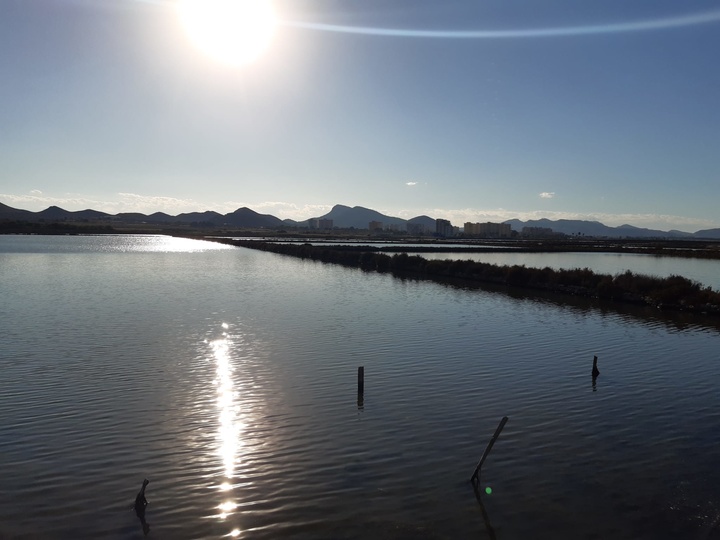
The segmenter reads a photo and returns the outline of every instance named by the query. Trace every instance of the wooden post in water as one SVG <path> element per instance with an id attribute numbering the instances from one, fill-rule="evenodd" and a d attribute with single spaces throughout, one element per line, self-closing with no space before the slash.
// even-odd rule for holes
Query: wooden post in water
<path id="1" fill-rule="evenodd" d="M 508 417 L 503 417 L 500 422 L 493 436 L 485 450 L 480 460 L 477 465 L 473 474 L 471 478 L 471 482 L 475 483 L 479 483 L 479 476 L 482 466 L 493 446 L 495 442 L 498 438 L 501 432 L 508 420 Z"/>
<path id="2" fill-rule="evenodd" d="M 359 409 L 363 408 L 364 402 L 364 366 L 360 366 L 358 369 L 358 385 L 357 404 Z"/>
<path id="3" fill-rule="evenodd" d="M 598 357 L 596 356 L 594 356 L 592 372 L 592 376 L 593 378 L 597 377 L 600 373 L 597 367 L 597 363 Z"/>

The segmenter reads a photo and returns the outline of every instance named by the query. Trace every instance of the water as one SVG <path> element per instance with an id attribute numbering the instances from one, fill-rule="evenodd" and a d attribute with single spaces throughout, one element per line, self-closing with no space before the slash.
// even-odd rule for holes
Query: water
<path id="1" fill-rule="evenodd" d="M 629 270 L 634 273 L 663 277 L 674 275 L 680 275 L 696 281 L 715 290 L 720 292 L 720 260 L 710 259 L 674 257 L 629 253 L 575 253 L 571 252 L 551 253 L 515 253 L 506 251 L 495 253 L 443 253 L 439 252 L 421 253 L 413 253 L 409 254 L 416 254 L 427 259 L 470 260 L 499 265 L 523 265 L 534 268 L 570 269 L 589 268 L 596 273 L 613 275 Z"/>
<path id="2" fill-rule="evenodd" d="M 641 316 L 645 312 L 605 310 L 583 304 L 568 305 L 533 296 L 512 297 L 488 291 L 469 291 L 216 244 L 155 237 L 0 237 L 0 478 L 0 538 L 143 538 L 142 526 L 130 507 L 144 477 L 149 478 L 147 520 L 152 538 L 375 538 L 578 538 L 720 538 L 718 368 L 716 326 Z M 483 469 L 481 487 L 493 487 L 478 503 L 468 480 L 501 416 L 510 418 Z M 356 372 L 365 365 L 365 396 L 360 406 L 356 390 Z M 592 355 L 599 355 L 601 376 L 591 381 Z"/>
<path id="3" fill-rule="evenodd" d="M 469 248 L 469 244 L 405 244 L 399 243 L 350 241 L 344 242 L 330 241 L 314 241 L 307 239 L 292 241 L 296 243 L 309 243 L 313 245 L 337 245 L 342 246 L 363 245 L 379 248 L 391 246 L 406 248 L 409 255 L 417 255 L 430 260 L 469 260 L 498 265 L 524 265 L 531 268 L 574 269 L 591 268 L 595 273 L 614 275 L 628 270 L 634 273 L 662 277 L 680 275 L 698 282 L 720 292 L 720 260 L 711 259 L 663 256 L 651 254 L 631 253 L 575 252 L 542 252 L 536 253 L 514 252 L 513 248 L 496 244 L 476 244 L 471 247 L 497 250 L 497 252 L 484 252 L 478 253 L 455 251 L 426 251 L 418 252 L 413 250 L 419 248 L 432 248 L 438 250 L 445 248 Z M 275 238 L 265 238 L 264 241 L 277 242 L 289 242 Z M 240 240 L 258 240 L 250 237 L 235 237 Z"/>

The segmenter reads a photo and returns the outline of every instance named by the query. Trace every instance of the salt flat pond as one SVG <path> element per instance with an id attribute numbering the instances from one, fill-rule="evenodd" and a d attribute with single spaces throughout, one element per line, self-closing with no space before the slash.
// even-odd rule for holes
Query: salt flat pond
<path id="1" fill-rule="evenodd" d="M 496 538 L 501 539 L 588 538 L 640 539 L 717 538 L 720 515 L 720 411 L 718 393 L 718 331 L 711 326 L 679 324 L 581 305 L 563 305 L 539 298 L 460 289 L 206 242 L 157 237 L 0 237 L 0 478 L 0 538 L 142 538 L 144 532 L 130 507 L 144 477 L 149 478 L 147 520 L 154 538 Z M 501 416 L 510 418 L 484 467 L 482 487 L 493 487 L 479 506 L 468 480 Z M 357 405 L 356 371 L 365 366 L 365 391 L 362 406 Z M 591 381 L 592 355 L 599 355 L 601 376 Z"/>

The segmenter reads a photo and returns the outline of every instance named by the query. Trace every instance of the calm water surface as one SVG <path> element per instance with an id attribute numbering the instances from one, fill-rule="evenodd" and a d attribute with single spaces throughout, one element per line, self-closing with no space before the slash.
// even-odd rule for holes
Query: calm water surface
<path id="1" fill-rule="evenodd" d="M 147 477 L 149 538 L 333 539 L 468 538 L 506 539 L 544 538 L 629 539 L 720 538 L 720 421 L 718 331 L 712 326 L 666 321 L 580 305 L 559 305 L 549 300 L 459 289 L 204 242 L 165 237 L 0 237 L 0 479 L 0 539 L 144 538 L 142 527 L 131 507 L 143 478 Z M 493 488 L 478 501 L 468 480 L 501 416 L 510 418 L 483 469 L 481 488 Z M 365 366 L 365 394 L 358 404 L 356 373 L 359 365 Z M 593 383 L 590 373 L 593 355 L 599 355 L 601 375 Z"/>

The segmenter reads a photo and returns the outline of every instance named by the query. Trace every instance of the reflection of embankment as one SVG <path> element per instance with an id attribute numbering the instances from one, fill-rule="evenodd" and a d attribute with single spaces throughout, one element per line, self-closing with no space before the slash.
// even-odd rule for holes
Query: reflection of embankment
<path id="1" fill-rule="evenodd" d="M 720 314 L 720 293 L 684 277 L 672 276 L 664 278 L 635 274 L 629 271 L 615 275 L 598 274 L 587 268 L 570 270 L 545 268 L 539 269 L 516 265 L 498 265 L 468 260 L 428 260 L 420 256 L 403 253 L 392 255 L 377 252 L 366 246 L 315 246 L 308 244 L 274 243 L 252 240 L 216 239 L 228 244 L 330 263 L 359 268 L 370 271 L 390 272 L 399 277 L 431 280 L 468 287 L 487 286 L 505 292 L 523 290 L 532 295 L 564 296 L 566 300 L 572 297 L 593 300 L 595 308 L 600 300 L 603 305 L 616 304 L 633 305 L 652 312 L 667 311 L 696 316 L 690 318 L 709 319 L 715 322 Z"/>

